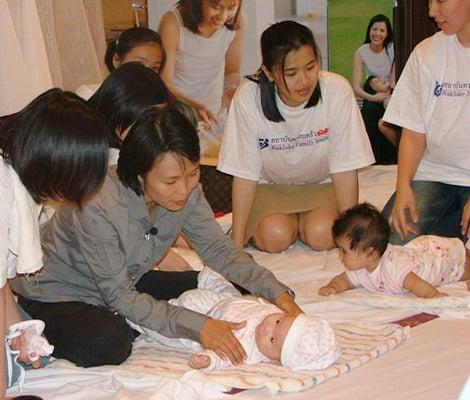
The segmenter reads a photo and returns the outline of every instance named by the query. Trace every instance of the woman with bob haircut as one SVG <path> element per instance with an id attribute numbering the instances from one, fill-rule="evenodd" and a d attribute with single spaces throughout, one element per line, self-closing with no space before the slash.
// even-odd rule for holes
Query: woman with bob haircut
<path id="1" fill-rule="evenodd" d="M 207 123 L 212 121 L 219 122 L 217 117 L 223 110 L 228 108 L 240 80 L 240 68 L 243 56 L 243 45 L 246 28 L 245 16 L 242 12 L 242 0 L 178 0 L 175 10 L 164 13 L 160 22 L 159 28 L 167 58 L 161 74 L 170 91 L 182 100 L 196 109 L 200 120 Z"/>
<path id="2" fill-rule="evenodd" d="M 179 109 L 185 106 L 191 108 L 173 97 L 169 92 L 160 77 L 138 62 L 129 62 L 112 71 L 92 97 L 88 101 L 89 106 L 102 116 L 110 128 L 110 146 L 109 165 L 117 165 L 121 144 L 131 126 L 144 111 L 151 107 L 158 107 L 173 106 Z M 188 263 L 174 251 L 170 250 L 163 260 L 158 264 L 158 268 L 164 270 L 186 270 L 191 268 Z"/>
<path id="3" fill-rule="evenodd" d="M 100 118 L 87 106 L 85 102 L 74 94 L 57 89 L 52 89 L 39 96 L 18 113 L 4 118 L 5 123 L 0 127 L 0 218 L 2 222 L 0 233 L 1 250 L 0 288 L 0 341 L 5 344 L 5 333 L 11 325 L 21 321 L 20 315 L 7 280 L 17 274 L 32 274 L 41 269 L 43 261 L 39 233 L 38 219 L 41 211 L 42 204 L 49 200 L 65 203 L 71 208 L 82 208 L 101 185 L 105 177 L 108 155 L 108 133 L 107 128 Z M 5 377 L 7 373 L 5 362 L 5 345 L 0 347 L 0 392 L 2 399 L 5 393 Z M 20 350 L 19 360 L 27 364 L 32 364 L 25 348 L 24 337 L 20 336 L 11 346 L 11 350 Z M 34 367 L 39 367 L 40 361 L 32 362 Z M 27 279 L 34 280 L 34 276 Z"/>
<path id="4" fill-rule="evenodd" d="M 280 252 L 286 249 L 298 238 L 315 250 L 323 250 L 335 247 L 330 229 L 338 213 L 358 203 L 358 186 L 357 169 L 371 164 L 374 160 L 358 107 L 350 86 L 342 76 L 320 70 L 320 55 L 312 33 L 307 27 L 293 21 L 284 21 L 272 25 L 264 31 L 261 37 L 262 65 L 257 75 L 244 82 L 235 96 L 229 114 L 219 157 L 218 170 L 234 176 L 232 191 L 233 216 L 232 237 L 238 246 L 243 247 L 250 239 L 258 249 L 269 252 Z"/>
<path id="5" fill-rule="evenodd" d="M 139 62 L 129 62 L 112 71 L 92 97 L 88 101 L 88 105 L 98 113 L 108 124 L 111 133 L 110 140 L 111 153 L 109 161 L 110 165 L 117 164 L 117 160 L 122 141 L 133 123 L 145 109 L 155 106 L 165 106 L 174 101 L 160 77 Z"/>
<path id="6" fill-rule="evenodd" d="M 33 281 L 22 277 L 15 278 L 15 289 L 19 294 L 19 302 L 32 316 L 46 320 L 45 336 L 55 345 L 54 356 L 64 358 L 85 367 L 107 364 L 121 364 L 130 355 L 136 332 L 127 324 L 126 320 L 156 331 L 165 336 L 192 339 L 200 342 L 204 348 L 214 350 L 219 356 L 228 358 L 234 363 L 242 362 L 246 353 L 231 331 L 244 326 L 244 322 L 217 321 L 180 307 L 171 306 L 167 301 L 190 289 L 196 288 L 198 271 L 172 272 L 154 270 L 153 265 L 161 260 L 181 231 L 206 264 L 234 283 L 254 294 L 263 296 L 287 312 L 301 313 L 288 288 L 277 280 L 272 273 L 257 264 L 225 235 L 216 221 L 199 184 L 199 144 L 196 130 L 186 118 L 176 110 L 152 108 L 144 112 L 137 120 L 122 143 L 117 171 L 110 168 L 102 190 L 80 211 L 66 206 L 57 211 L 51 222 L 43 231 L 44 267 Z"/>

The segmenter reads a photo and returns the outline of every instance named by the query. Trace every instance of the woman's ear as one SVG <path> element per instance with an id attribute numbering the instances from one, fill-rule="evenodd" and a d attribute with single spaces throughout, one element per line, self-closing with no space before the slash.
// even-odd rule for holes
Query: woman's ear
<path id="1" fill-rule="evenodd" d="M 266 66 L 265 65 L 261 65 L 261 69 L 268 79 L 269 81 L 273 81 L 274 80 L 273 76 Z"/>
<path id="2" fill-rule="evenodd" d="M 116 53 L 115 52 L 112 58 L 112 61 L 113 65 L 115 68 L 119 67 L 122 63 L 122 61 L 118 54 Z"/>

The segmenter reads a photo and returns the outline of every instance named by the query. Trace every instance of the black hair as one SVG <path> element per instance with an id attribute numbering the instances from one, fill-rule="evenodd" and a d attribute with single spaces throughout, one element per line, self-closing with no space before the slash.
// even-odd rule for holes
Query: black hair
<path id="1" fill-rule="evenodd" d="M 333 225 L 332 231 L 334 239 L 344 236 L 348 238 L 351 250 L 359 249 L 364 250 L 371 248 L 379 252 L 380 256 L 384 253 L 388 245 L 390 234 L 390 227 L 386 218 L 373 206 L 368 203 L 361 203 L 347 210 L 336 219 Z"/>
<path id="2" fill-rule="evenodd" d="M 111 73 L 104 81 L 96 92 L 88 101 L 89 106 L 104 118 L 110 128 L 110 147 L 120 148 L 121 142 L 118 132 L 124 130 L 130 126 L 146 108 L 160 104 L 168 104 L 169 91 L 159 76 L 149 69 L 137 62 L 130 62 L 122 65 Z"/>
<path id="3" fill-rule="evenodd" d="M 387 49 L 389 44 L 393 42 L 393 29 L 390 21 L 388 17 L 382 14 L 378 14 L 371 18 L 371 20 L 370 20 L 367 28 L 365 37 L 364 44 L 371 43 L 370 35 L 370 31 L 373 25 L 378 22 L 383 22 L 386 24 L 387 32 L 387 36 L 384 41 L 384 47 L 388 55 L 388 51 Z"/>
<path id="4" fill-rule="evenodd" d="M 262 64 L 272 73 L 278 67 L 285 84 L 284 70 L 286 57 L 291 51 L 296 50 L 305 45 L 311 46 L 319 63 L 320 61 L 320 53 L 311 30 L 303 25 L 293 21 L 283 21 L 272 25 L 263 32 L 261 38 L 261 42 Z M 276 88 L 274 82 L 270 82 L 265 73 L 260 69 L 257 74 L 247 78 L 258 83 L 260 89 L 261 103 L 264 116 L 269 120 L 275 122 L 285 121 L 276 104 L 275 95 Z M 316 106 L 321 98 L 321 94 L 320 83 L 318 82 L 305 108 Z"/>
<path id="5" fill-rule="evenodd" d="M 113 63 L 113 58 L 116 53 L 121 60 L 134 48 L 141 45 L 155 43 L 162 49 L 162 63 L 160 69 L 161 71 L 163 69 L 166 59 L 166 55 L 160 34 L 150 29 L 142 27 L 135 27 L 123 31 L 116 40 L 109 42 L 107 48 L 104 61 L 110 73 L 111 72 L 116 69 Z"/>
<path id="6" fill-rule="evenodd" d="M 145 111 L 135 122 L 122 144 L 118 162 L 117 173 L 124 186 L 131 188 L 138 195 L 142 195 L 144 191 L 139 181 L 139 177 L 145 178 L 152 168 L 157 160 L 167 153 L 171 153 L 177 156 L 185 158 L 194 163 L 199 162 L 200 156 L 199 140 L 196 130 L 188 119 L 175 109 L 167 108 L 159 109 L 153 108 Z"/>
<path id="7" fill-rule="evenodd" d="M 36 203 L 43 202 L 49 198 L 56 200 L 65 200 L 79 206 L 90 196 L 97 191 L 105 177 L 108 160 L 108 128 L 99 116 L 87 106 L 86 102 L 71 92 L 65 92 L 59 89 L 50 89 L 36 98 L 22 110 L 7 120 L 0 132 L 0 151 L 5 161 L 11 165 Z"/>
<path id="8" fill-rule="evenodd" d="M 185 27 L 195 34 L 200 33 L 198 27 L 202 20 L 202 4 L 203 0 L 179 0 L 176 4 L 179 10 Z M 226 22 L 225 27 L 230 30 L 236 30 L 240 28 L 240 23 L 242 4 L 243 0 L 238 0 L 238 8 L 236 13 L 234 17 L 230 20 Z"/>
<path id="9" fill-rule="evenodd" d="M 376 92 L 372 87 L 372 80 L 378 76 L 373 75 L 369 75 L 371 76 L 368 76 L 363 86 L 363 90 L 367 93 L 372 94 L 376 94 Z"/>

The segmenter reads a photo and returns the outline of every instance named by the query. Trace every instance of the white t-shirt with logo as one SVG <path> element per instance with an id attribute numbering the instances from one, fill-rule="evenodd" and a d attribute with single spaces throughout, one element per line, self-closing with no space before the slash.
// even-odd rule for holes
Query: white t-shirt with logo
<path id="1" fill-rule="evenodd" d="M 230 175 L 263 183 L 292 184 L 317 183 L 325 181 L 331 173 L 346 172 L 369 165 L 375 162 L 363 121 L 350 85 L 342 76 L 321 70 L 319 80 L 321 91 L 321 99 L 316 106 L 305 108 L 305 103 L 298 107 L 288 107 L 276 94 L 276 101 L 279 111 L 286 121 L 278 122 L 269 121 L 262 112 L 259 87 L 257 83 L 248 80 L 243 83 L 235 95 L 230 108 L 219 156 L 218 169 Z"/>
<path id="2" fill-rule="evenodd" d="M 412 53 L 398 82 L 383 118 L 386 121 L 411 130 L 426 135 L 426 149 L 413 180 L 437 181 L 453 185 L 470 186 L 470 48 L 464 48 L 459 42 L 456 35 L 446 36 L 441 31 L 417 45 Z"/>

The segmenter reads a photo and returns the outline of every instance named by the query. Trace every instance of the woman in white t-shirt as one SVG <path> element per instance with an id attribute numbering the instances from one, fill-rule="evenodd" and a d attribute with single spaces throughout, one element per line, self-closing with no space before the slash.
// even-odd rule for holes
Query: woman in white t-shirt
<path id="1" fill-rule="evenodd" d="M 195 108 L 201 120 L 206 123 L 213 121 L 219 122 L 217 116 L 229 106 L 240 79 L 240 68 L 243 56 L 243 42 L 246 29 L 245 18 L 241 10 L 242 0 L 179 0 L 175 10 L 163 15 L 159 28 L 167 58 L 161 74 L 170 91 L 180 99 Z"/>
<path id="2" fill-rule="evenodd" d="M 99 117 L 76 95 L 57 89 L 51 89 L 38 97 L 17 114 L 5 118 L 6 122 L 0 128 L 0 331 L 0 397 L 4 398 L 6 377 L 8 372 L 8 384 L 16 383 L 11 378 L 11 370 L 7 369 L 5 354 L 5 333 L 11 325 L 20 321 L 20 315 L 7 280 L 14 277 L 16 273 L 25 274 L 37 272 L 43 266 L 38 221 L 42 203 L 49 199 L 81 206 L 99 189 L 105 177 L 108 157 L 108 129 Z M 19 361 L 31 364 L 31 360 L 25 347 L 25 339 L 23 334 L 11 344 L 12 350 L 20 350 Z M 32 363 L 35 368 L 39 367 L 40 359 Z"/>
<path id="3" fill-rule="evenodd" d="M 357 203 L 358 199 L 357 169 L 373 163 L 374 159 L 354 95 L 347 81 L 339 75 L 320 70 L 318 50 L 312 32 L 305 26 L 292 21 L 284 21 L 273 25 L 263 32 L 261 39 L 262 65 L 258 75 L 242 84 L 235 95 L 230 109 L 219 158 L 218 170 L 234 176 L 232 192 L 233 214 L 232 238 L 241 248 L 251 237 L 255 246 L 264 251 L 273 252 L 283 251 L 298 238 L 317 251 L 334 247 L 331 231 L 331 226 L 338 213 Z"/>
<path id="4" fill-rule="evenodd" d="M 390 82 L 390 87 L 394 88 L 394 62 L 393 31 L 389 18 L 381 13 L 371 18 L 366 31 L 364 43 L 355 51 L 353 69 L 353 89 L 356 95 L 363 99 L 362 113 L 367 131 L 370 139 L 377 164 L 385 164 L 396 163 L 395 138 L 392 144 L 381 132 L 381 126 L 387 127 L 381 120 L 385 110 L 385 102 L 389 100 L 391 94 L 372 90 L 367 84 L 368 79 L 375 77 L 386 79 Z M 364 75 L 366 79 L 364 84 Z"/>
<path id="5" fill-rule="evenodd" d="M 431 0 L 429 4 L 429 14 L 436 22 L 441 31 L 419 43 L 408 60 L 385 113 L 384 120 L 402 127 L 403 131 L 400 143 L 396 193 L 389 201 L 383 213 L 390 219 L 396 232 L 392 236 L 391 243 L 405 243 L 419 235 L 426 234 L 469 237 L 470 207 L 470 142 L 469 138 L 470 114 L 470 0 L 448 0 L 443 2 Z"/>

